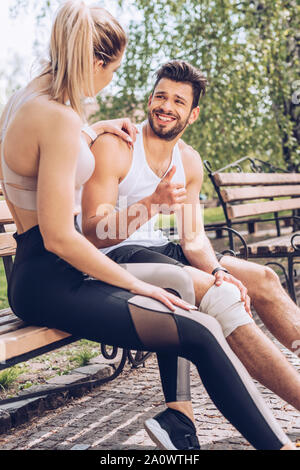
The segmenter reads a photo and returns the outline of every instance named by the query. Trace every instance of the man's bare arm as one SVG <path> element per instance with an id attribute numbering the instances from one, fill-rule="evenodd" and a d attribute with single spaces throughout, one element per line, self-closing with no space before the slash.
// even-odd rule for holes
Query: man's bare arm
<path id="1" fill-rule="evenodd" d="M 187 181 L 186 185 L 187 195 L 186 200 L 182 208 L 181 213 L 177 215 L 177 219 L 181 228 L 181 245 L 185 255 L 191 265 L 204 271 L 211 273 L 217 267 L 221 267 L 217 259 L 211 243 L 205 233 L 204 226 L 203 215 L 200 203 L 199 196 L 203 181 L 203 168 L 200 156 L 195 150 L 183 143 L 182 155 Z"/>
<path id="2" fill-rule="evenodd" d="M 131 154 L 125 143 L 115 136 L 107 134 L 98 139 L 93 147 L 96 165 L 94 173 L 91 178 L 85 185 L 82 200 L 82 227 L 84 235 L 98 248 L 102 248 L 115 245 L 125 240 L 167 205 L 171 206 L 184 201 L 186 192 L 182 184 L 170 182 L 176 170 L 174 166 L 160 182 L 153 193 L 134 204 L 119 211 L 114 210 L 118 197 L 118 186 L 121 178 L 126 176 L 130 166 Z"/>
<path id="3" fill-rule="evenodd" d="M 115 208 L 118 197 L 118 187 L 120 180 L 126 173 L 130 166 L 131 158 L 131 152 L 126 144 L 119 138 L 109 134 L 105 134 L 97 139 L 92 149 L 95 157 L 95 170 L 89 181 L 85 184 L 82 197 L 82 229 L 84 234 L 96 247 L 101 248 L 115 245 L 125 240 L 142 225 L 155 215 L 151 196 L 144 199 L 118 212 Z"/>
<path id="4" fill-rule="evenodd" d="M 193 149 L 189 148 L 189 152 L 185 154 L 185 164 L 185 169 L 188 168 L 187 185 L 187 198 L 180 215 L 183 217 L 182 228 L 183 226 L 181 244 L 185 255 L 192 266 L 202 270 L 211 274 L 216 267 L 222 268 L 216 257 L 214 250 L 204 230 L 204 225 L 199 198 L 203 180 L 203 169 L 200 157 Z M 220 285 L 224 281 L 232 283 L 238 287 L 241 293 L 241 299 L 245 304 L 246 311 L 251 315 L 250 300 L 248 296 L 246 287 L 237 279 L 228 273 L 219 270 L 215 275 L 216 285 Z"/>

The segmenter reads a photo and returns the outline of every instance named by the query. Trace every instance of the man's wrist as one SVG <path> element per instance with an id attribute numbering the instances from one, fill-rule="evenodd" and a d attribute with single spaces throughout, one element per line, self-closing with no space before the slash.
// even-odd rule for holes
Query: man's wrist
<path id="1" fill-rule="evenodd" d="M 228 270 L 227 270 L 221 266 L 216 267 L 214 270 L 213 270 L 211 274 L 214 275 L 219 271 L 223 271 L 228 274 L 229 274 Z"/>

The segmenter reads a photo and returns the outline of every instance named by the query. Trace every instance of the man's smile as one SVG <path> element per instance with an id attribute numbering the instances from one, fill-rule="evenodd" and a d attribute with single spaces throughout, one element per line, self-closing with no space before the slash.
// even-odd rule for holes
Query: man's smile
<path id="1" fill-rule="evenodd" d="M 173 116 L 171 116 L 167 114 L 165 114 L 158 112 L 154 112 L 154 114 L 156 117 L 158 122 L 161 123 L 165 124 L 168 123 L 173 122 L 177 119 Z"/>

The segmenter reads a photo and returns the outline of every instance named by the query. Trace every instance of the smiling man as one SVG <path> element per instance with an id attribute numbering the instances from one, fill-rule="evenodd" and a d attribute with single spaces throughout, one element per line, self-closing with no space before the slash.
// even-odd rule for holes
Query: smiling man
<path id="1" fill-rule="evenodd" d="M 289 348 L 300 335 L 299 311 L 283 290 L 275 274 L 268 268 L 226 256 L 221 259 L 215 254 L 205 233 L 201 217 L 199 197 L 203 179 L 202 163 L 199 154 L 181 139 L 185 129 L 196 121 L 200 110 L 198 104 L 200 97 L 205 93 L 206 79 L 198 69 L 183 61 L 173 61 L 162 66 L 157 73 L 157 79 L 148 103 L 148 120 L 138 126 L 139 133 L 133 149 L 129 149 L 121 139 L 109 134 L 104 135 L 97 139 L 92 148 L 96 163 L 95 172 L 84 188 L 82 203 L 82 229 L 86 237 L 116 262 L 125 264 L 130 270 L 130 263 L 166 263 L 179 265 L 189 273 L 193 279 L 197 305 L 201 311 L 217 319 L 229 344 L 251 375 L 295 407 L 300 410 L 300 376 L 274 345 L 253 322 L 247 288 L 257 311 L 272 332 Z M 163 386 L 168 407 L 164 412 L 146 422 L 146 429 L 154 441 L 161 447 L 167 449 L 199 448 L 194 425 L 190 394 L 188 361 L 161 353 L 158 358 L 159 366 L 168 377 Z M 155 226 L 159 213 L 176 213 L 180 236 L 180 244 L 170 242 Z"/>

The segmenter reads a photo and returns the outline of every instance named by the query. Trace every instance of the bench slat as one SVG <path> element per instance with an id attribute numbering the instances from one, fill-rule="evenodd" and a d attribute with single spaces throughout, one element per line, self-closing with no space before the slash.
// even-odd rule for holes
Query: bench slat
<path id="1" fill-rule="evenodd" d="M 7 204 L 5 200 L 1 200 L 3 201 L 0 201 L 0 224 L 5 224 L 14 223 L 12 215 Z"/>
<path id="2" fill-rule="evenodd" d="M 72 335 L 55 329 L 50 329 L 46 327 L 40 327 L 30 326 L 15 330 L 14 332 L 9 332 L 0 336 L 0 361 L 4 361 L 40 348 L 59 341 Z"/>
<path id="3" fill-rule="evenodd" d="M 0 310 L 0 318 L 6 316 L 10 314 L 12 314 L 12 312 L 10 308 L 8 308 Z"/>
<path id="4" fill-rule="evenodd" d="M 14 322 L 15 321 L 19 319 L 12 313 L 5 316 L 1 317 L 0 318 L 0 326 L 10 323 Z"/>
<path id="5" fill-rule="evenodd" d="M 0 233 L 0 257 L 8 256 L 12 256 L 15 255 L 16 247 L 16 242 L 14 238 L 12 233 Z"/>
<path id="6" fill-rule="evenodd" d="M 300 185 L 291 185 L 287 186 L 261 186 L 257 187 L 235 188 L 227 188 L 221 190 L 221 196 L 225 202 L 229 202 L 241 200 L 248 200 L 255 199 L 276 197 L 291 196 L 300 196 Z"/>
<path id="7" fill-rule="evenodd" d="M 273 253 L 280 254 L 285 254 L 290 253 L 294 251 L 293 247 L 291 245 L 291 238 L 295 234 L 291 233 L 290 234 L 279 237 L 268 239 L 258 242 L 252 243 L 248 245 L 248 255 L 262 255 L 275 254 Z M 241 254 L 245 255 L 245 250 L 243 246 L 239 248 Z M 299 233 L 298 231 L 294 233 Z"/>
<path id="8" fill-rule="evenodd" d="M 264 185 L 287 184 L 300 184 L 300 174 L 294 173 L 284 173 L 280 174 L 274 173 L 275 174 L 269 173 L 216 173 L 213 175 L 215 183 L 219 186 L 225 186 L 258 185 Z"/>
<path id="9" fill-rule="evenodd" d="M 22 320 L 18 319 L 11 322 L 2 326 L 0 326 L 0 343 L 2 340 L 2 335 L 18 330 L 24 326 L 25 324 Z"/>
<path id="10" fill-rule="evenodd" d="M 277 201 L 272 201 L 257 203 L 242 204 L 236 205 L 228 206 L 228 215 L 230 219 L 240 218 L 241 217 L 254 216 L 259 214 L 263 214 L 288 210 L 296 209 L 300 208 L 300 198 L 296 198 L 294 199 L 288 199 Z"/>

